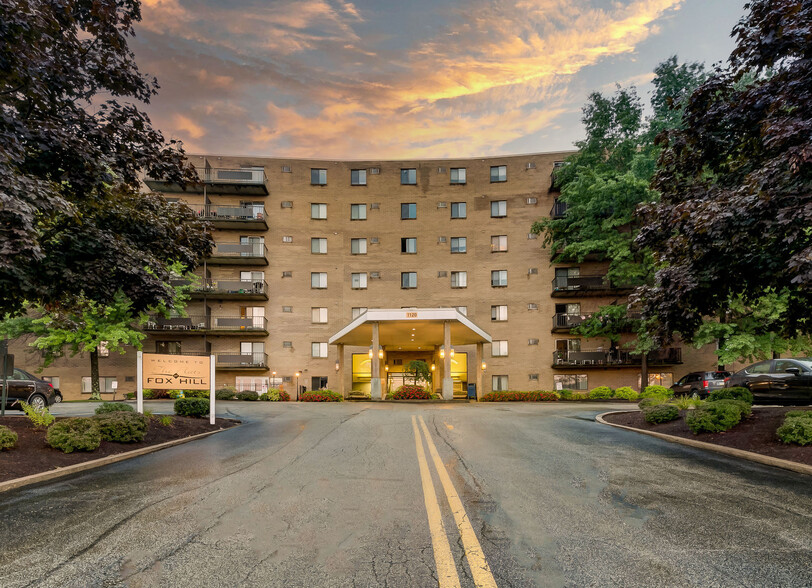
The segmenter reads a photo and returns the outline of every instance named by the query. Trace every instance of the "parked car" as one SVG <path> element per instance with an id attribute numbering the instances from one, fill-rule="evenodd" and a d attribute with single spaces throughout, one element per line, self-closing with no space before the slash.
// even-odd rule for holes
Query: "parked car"
<path id="1" fill-rule="evenodd" d="M 726 371 L 705 371 L 703 372 L 692 372 L 684 376 L 670 387 L 675 395 L 691 395 L 696 394 L 701 398 L 707 397 L 712 390 L 720 389 L 724 387 L 725 383 L 725 378 L 731 377 L 731 373 Z"/>
<path id="2" fill-rule="evenodd" d="M 13 408 L 21 410 L 20 401 L 24 401 L 37 408 L 43 408 L 52 405 L 56 400 L 56 394 L 55 390 L 51 384 L 42 380 L 19 368 L 14 368 L 10 378 L 7 380 L 8 384 L 8 392 L 6 408 Z M 0 392 L 2 392 L 3 380 L 0 378 Z"/>
<path id="3" fill-rule="evenodd" d="M 779 403 L 808 404 L 812 403 L 812 358 L 796 358 L 794 359 L 775 359 L 758 362 L 739 371 L 725 380 L 725 387 L 732 387 L 741 386 L 748 388 L 754 396 L 754 403 Z"/>

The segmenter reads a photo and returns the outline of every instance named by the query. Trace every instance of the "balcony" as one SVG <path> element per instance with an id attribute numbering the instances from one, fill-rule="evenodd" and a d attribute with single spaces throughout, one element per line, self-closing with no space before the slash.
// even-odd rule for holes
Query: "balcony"
<path id="1" fill-rule="evenodd" d="M 268 300 L 268 284 L 263 280 L 239 280 L 203 279 L 201 282 L 194 286 L 190 294 L 193 299 L 200 299 L 205 297 L 217 299 L 256 300 Z"/>
<path id="2" fill-rule="evenodd" d="M 217 243 L 211 257 L 206 261 L 212 265 L 233 265 L 256 266 L 268 266 L 267 253 L 267 247 L 262 243 Z"/>
<path id="3" fill-rule="evenodd" d="M 268 230 L 265 208 L 261 206 L 234 206 L 212 205 L 189 205 L 197 214 L 201 218 L 209 222 L 214 228 L 221 229 L 252 230 Z"/>
<path id="4" fill-rule="evenodd" d="M 194 315 L 186 317 L 151 317 L 144 326 L 144 331 L 154 333 L 170 333 L 174 335 L 202 335 L 206 334 L 219 335 L 264 336 L 268 335 L 267 324 L 267 319 L 263 317 L 224 316 L 212 315 Z"/>
<path id="5" fill-rule="evenodd" d="M 586 319 L 591 318 L 593 313 L 570 314 L 562 313 L 556 313 L 552 318 L 552 333 L 560 333 L 569 332 L 574 328 L 582 324 Z M 618 332 L 634 332 L 634 327 L 633 321 L 641 319 L 641 314 L 638 312 L 630 312 L 626 315 L 625 320 L 617 320 Z"/>
<path id="6" fill-rule="evenodd" d="M 556 172 L 566 165 L 566 162 L 558 161 L 554 163 L 553 170 L 551 174 L 551 184 L 548 192 L 560 192 L 561 186 L 558 180 Z"/>
<path id="7" fill-rule="evenodd" d="M 566 202 L 556 199 L 550 213 L 550 217 L 553 219 L 564 219 L 568 206 Z"/>
<path id="8" fill-rule="evenodd" d="M 638 368 L 642 365 L 641 355 L 633 355 L 628 351 L 617 349 L 598 349 L 591 350 L 567 351 L 557 351 L 553 353 L 553 369 L 604 369 L 634 367 Z M 681 348 L 665 348 L 649 352 L 647 366 L 652 367 L 662 367 L 682 364 Z"/>
<path id="9" fill-rule="evenodd" d="M 233 194 L 251 196 L 267 196 L 269 192 L 267 185 L 267 178 L 263 168 L 206 168 L 198 172 L 198 181 L 187 183 L 184 187 L 177 183 L 148 176 L 144 178 L 145 184 L 153 191 L 168 193 L 205 193 L 210 195 L 219 194 Z"/>
<path id="10" fill-rule="evenodd" d="M 551 297 L 576 297 L 629 294 L 634 288 L 632 285 L 616 285 L 609 282 L 605 275 L 583 275 L 573 277 L 567 276 L 557 277 L 553 279 Z"/>
<path id="11" fill-rule="evenodd" d="M 242 370 L 268 370 L 268 357 L 266 353 L 246 353 L 234 352 L 236 353 L 216 354 L 215 359 L 215 369 Z"/>

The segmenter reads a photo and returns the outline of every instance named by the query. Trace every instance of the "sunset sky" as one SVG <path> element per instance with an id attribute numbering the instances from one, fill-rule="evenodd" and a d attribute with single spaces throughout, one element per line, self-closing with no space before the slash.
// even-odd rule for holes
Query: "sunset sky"
<path id="1" fill-rule="evenodd" d="M 161 92 L 145 110 L 167 137 L 182 139 L 188 152 L 345 159 L 387 159 L 461 157 L 567 150 L 582 136 L 581 109 L 590 91 L 614 92 L 615 84 L 634 85 L 646 99 L 654 66 L 671 55 L 709 64 L 725 60 L 733 46 L 729 32 L 743 14 L 744 0 L 416 0 L 386 1 L 302 0 L 143 0 L 143 21 L 137 25 L 132 47 L 142 71 L 158 77 Z"/>

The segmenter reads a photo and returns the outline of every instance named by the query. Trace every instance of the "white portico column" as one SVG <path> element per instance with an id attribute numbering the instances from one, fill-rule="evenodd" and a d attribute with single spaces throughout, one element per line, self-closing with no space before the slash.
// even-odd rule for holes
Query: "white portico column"
<path id="1" fill-rule="evenodd" d="M 476 345 L 476 376 L 475 380 L 476 384 L 477 401 L 484 393 L 483 388 L 483 381 L 484 371 L 482 367 L 483 359 L 483 343 L 479 341 Z"/>
<path id="2" fill-rule="evenodd" d="M 338 370 L 337 374 L 338 380 L 338 391 L 342 397 L 346 398 L 345 371 L 344 344 L 337 344 L 337 358 Z"/>
<path id="3" fill-rule="evenodd" d="M 450 323 L 447 319 L 443 324 L 444 334 L 444 348 L 442 390 L 442 395 L 444 400 L 453 400 L 453 381 L 451 375 L 451 346 Z"/>
<path id="4" fill-rule="evenodd" d="M 372 323 L 372 345 L 371 370 L 371 399 L 383 399 L 380 372 L 380 361 L 378 355 L 380 346 L 379 335 L 379 323 L 376 321 Z"/>

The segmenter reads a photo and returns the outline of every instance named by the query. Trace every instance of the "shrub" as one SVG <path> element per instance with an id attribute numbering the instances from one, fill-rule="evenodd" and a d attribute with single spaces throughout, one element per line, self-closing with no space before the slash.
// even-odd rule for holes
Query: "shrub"
<path id="1" fill-rule="evenodd" d="M 563 389 L 558 392 L 560 396 L 561 399 L 571 399 L 573 395 L 573 391 L 569 389 Z"/>
<path id="2" fill-rule="evenodd" d="M 236 399 L 244 401 L 257 401 L 259 397 L 256 391 L 243 391 L 236 394 Z"/>
<path id="3" fill-rule="evenodd" d="M 210 408 L 209 400 L 204 398 L 183 398 L 175 400 L 174 410 L 177 415 L 181 416 L 200 417 L 208 415 Z"/>
<path id="4" fill-rule="evenodd" d="M 117 412 L 133 412 L 134 410 L 132 406 L 124 403 L 114 402 L 104 402 L 94 410 L 96 415 Z"/>
<path id="5" fill-rule="evenodd" d="M 650 385 L 645 387 L 638 397 L 642 398 L 666 398 L 671 397 L 672 393 L 670 389 L 663 386 L 657 385 Z"/>
<path id="6" fill-rule="evenodd" d="M 18 437 L 17 433 L 5 426 L 0 425 L 0 450 L 10 449 L 14 447 L 17 443 Z"/>
<path id="7" fill-rule="evenodd" d="M 290 401 L 290 395 L 285 391 L 280 389 L 279 391 L 280 401 Z"/>
<path id="8" fill-rule="evenodd" d="M 418 386 L 410 385 L 403 385 L 398 388 L 391 394 L 387 397 L 395 400 L 424 399 L 432 399 L 433 395 L 430 391 Z"/>
<path id="9" fill-rule="evenodd" d="M 280 401 L 281 396 L 279 389 L 270 389 L 264 393 L 259 396 L 259 400 L 264 401 Z"/>
<path id="10" fill-rule="evenodd" d="M 500 392 L 493 392 L 483 395 L 479 400 L 483 402 L 523 401 L 557 401 L 559 396 L 555 392 L 541 391 L 531 391 L 527 392 L 515 391 L 502 391 Z"/>
<path id="11" fill-rule="evenodd" d="M 724 388 L 711 391 L 708 398 L 709 401 L 713 401 L 725 399 L 741 400 L 749 404 L 752 404 L 754 399 L 752 393 L 747 388 L 741 387 L 733 387 L 729 388 Z"/>
<path id="12" fill-rule="evenodd" d="M 216 400 L 229 400 L 233 399 L 236 393 L 235 389 L 229 387 L 226 387 L 215 390 L 215 396 Z"/>
<path id="13" fill-rule="evenodd" d="M 102 439 L 98 423 L 95 418 L 81 417 L 61 420 L 53 424 L 48 430 L 46 438 L 49 445 L 66 453 L 70 453 L 77 450 L 84 451 L 92 451 L 98 448 Z"/>
<path id="14" fill-rule="evenodd" d="M 779 439 L 784 443 L 788 444 L 792 443 L 804 446 L 807 445 L 812 445 L 812 411 L 790 411 L 785 414 L 785 419 L 781 426 L 777 429 L 776 433 Z"/>
<path id="15" fill-rule="evenodd" d="M 741 412 L 743 417 L 749 417 L 752 413 L 752 405 L 742 400 L 734 399 L 722 399 L 706 403 L 706 404 L 715 404 L 728 405 L 737 407 Z"/>
<path id="16" fill-rule="evenodd" d="M 166 427 L 171 426 L 173 422 L 173 418 L 169 415 L 164 415 L 160 417 L 159 421 L 161 425 Z"/>
<path id="17" fill-rule="evenodd" d="M 159 390 L 155 389 L 156 390 L 150 389 L 143 389 L 143 399 L 161 399 L 168 398 L 168 391 L 163 389 Z"/>
<path id="18" fill-rule="evenodd" d="M 607 386 L 599 386 L 591 390 L 588 395 L 590 399 L 608 399 L 612 397 L 612 389 Z"/>
<path id="19" fill-rule="evenodd" d="M 637 401 L 639 397 L 638 392 L 628 386 L 624 386 L 614 390 L 614 397 L 631 401 Z"/>
<path id="20" fill-rule="evenodd" d="M 684 410 L 701 406 L 704 402 L 704 401 L 694 397 L 694 396 L 683 395 L 674 398 L 669 402 L 681 410 Z"/>
<path id="21" fill-rule="evenodd" d="M 35 428 L 45 427 L 46 428 L 51 426 L 55 419 L 54 415 L 51 415 L 47 407 L 40 409 L 38 409 L 25 402 L 21 401 L 20 404 L 24 412 Z"/>
<path id="22" fill-rule="evenodd" d="M 658 405 L 663 403 L 665 399 L 661 397 L 649 397 L 645 398 L 641 398 L 638 403 L 638 407 L 642 410 L 646 408 Z"/>
<path id="23" fill-rule="evenodd" d="M 189 398 L 209 398 L 210 394 L 210 390 L 183 390 L 184 397 Z"/>
<path id="24" fill-rule="evenodd" d="M 648 407 L 643 410 L 644 418 L 648 423 L 659 423 L 670 422 L 680 417 L 679 409 L 676 406 L 668 404 L 661 404 Z"/>
<path id="25" fill-rule="evenodd" d="M 125 398 L 125 399 L 132 400 L 136 398 L 136 392 L 128 392 L 124 394 Z"/>
<path id="26" fill-rule="evenodd" d="M 174 399 L 183 398 L 185 397 L 184 392 L 183 390 L 169 390 L 168 389 L 167 394 L 170 399 Z"/>
<path id="27" fill-rule="evenodd" d="M 147 430 L 148 420 L 146 416 L 133 412 L 111 412 L 109 413 L 103 413 L 93 418 L 97 421 L 102 439 L 107 441 L 123 443 L 139 442 L 143 440 Z"/>
<path id="28" fill-rule="evenodd" d="M 306 402 L 340 402 L 344 400 L 342 396 L 336 392 L 329 390 L 320 390 L 318 391 L 314 391 L 306 392 L 300 395 L 300 400 Z"/>
<path id="29" fill-rule="evenodd" d="M 720 401 L 715 402 L 709 402 L 686 416 L 686 423 L 690 429 L 694 434 L 698 434 L 702 432 L 709 432 L 713 433 L 726 431 L 733 427 L 740 422 L 743 414 L 741 406 L 736 404 Z"/>

